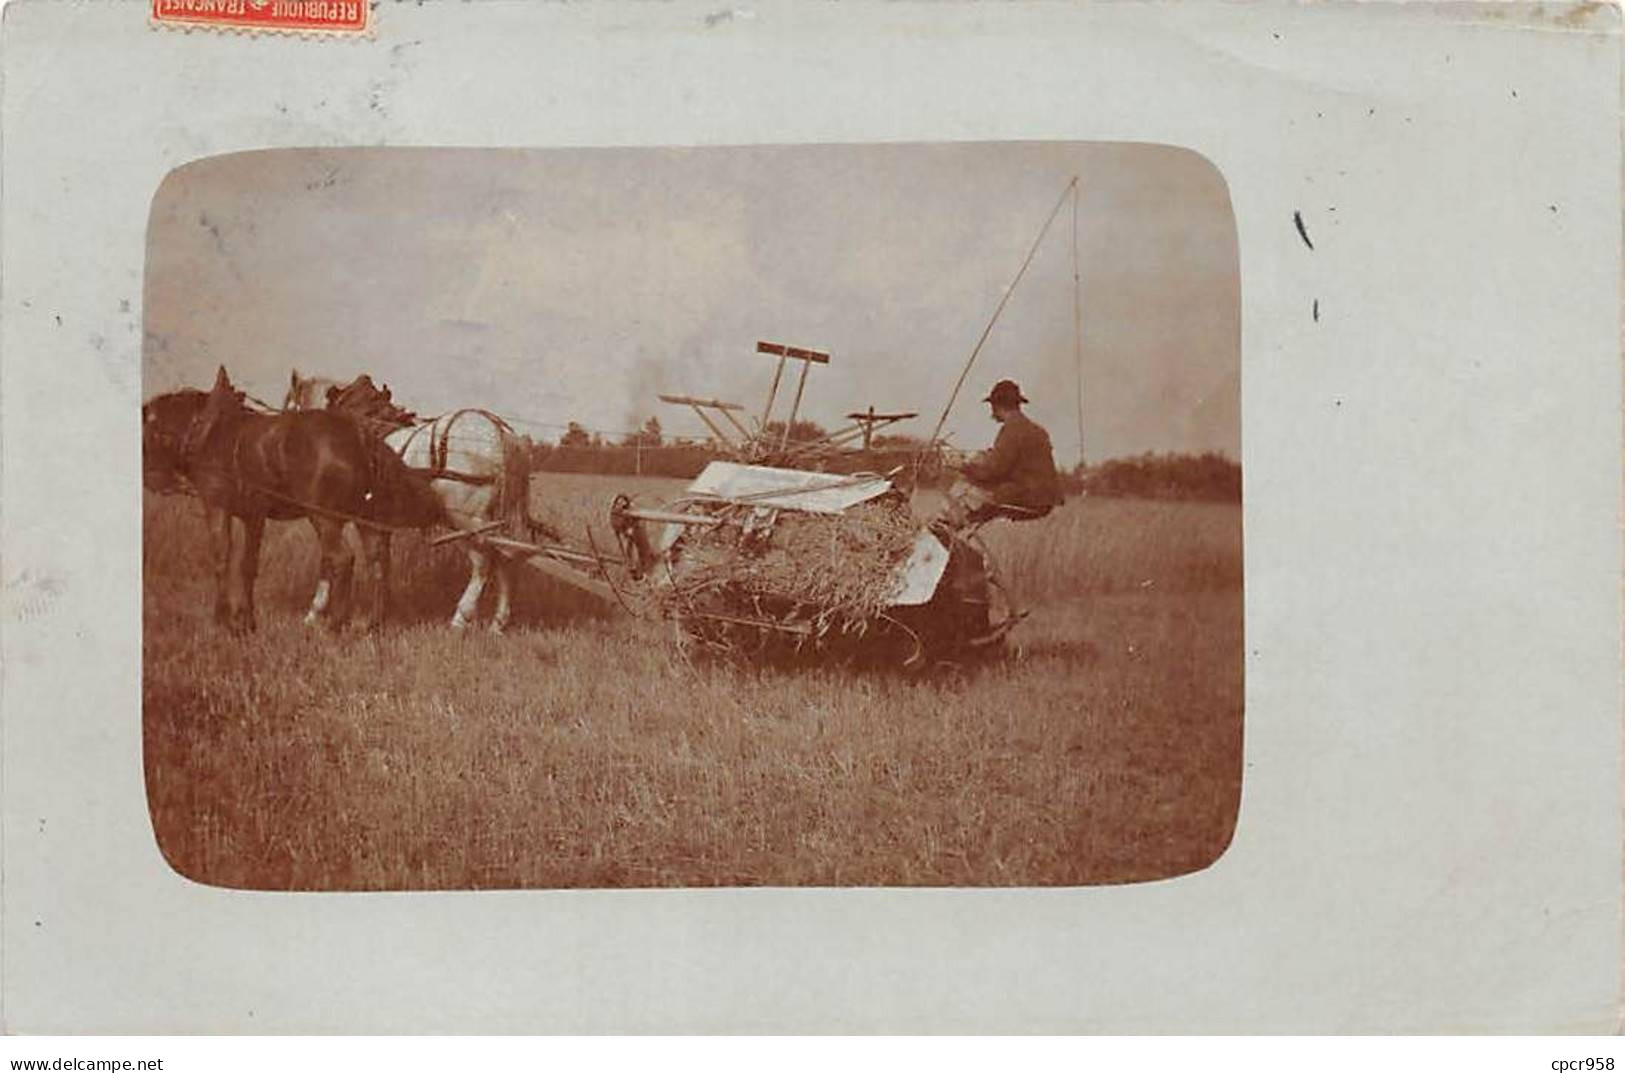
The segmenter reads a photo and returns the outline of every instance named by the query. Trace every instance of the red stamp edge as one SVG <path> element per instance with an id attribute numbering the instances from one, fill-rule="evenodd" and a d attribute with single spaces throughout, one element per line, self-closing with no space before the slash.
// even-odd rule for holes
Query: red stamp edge
<path id="1" fill-rule="evenodd" d="M 366 34 L 370 28 L 370 0 L 151 0 L 151 17 L 155 24 L 188 28 L 211 27 L 232 30 L 350 35 Z"/>

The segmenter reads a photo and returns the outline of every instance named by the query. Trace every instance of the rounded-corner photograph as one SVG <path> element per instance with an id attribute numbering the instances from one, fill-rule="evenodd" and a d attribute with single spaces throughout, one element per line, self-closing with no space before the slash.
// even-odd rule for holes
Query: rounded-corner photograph
<path id="1" fill-rule="evenodd" d="M 657 887 L 1084 887 L 1172 879 L 1209 868 L 1230 846 L 1239 814 L 1243 767 L 1243 596 L 1239 260 L 1229 189 L 1197 151 L 1150 143 L 1012 142 L 576 149 L 282 149 L 211 156 L 170 171 L 151 200 L 143 300 L 142 509 L 142 722 L 147 804 L 159 852 L 176 874 L 201 885 L 259 891 L 416 891 Z"/>

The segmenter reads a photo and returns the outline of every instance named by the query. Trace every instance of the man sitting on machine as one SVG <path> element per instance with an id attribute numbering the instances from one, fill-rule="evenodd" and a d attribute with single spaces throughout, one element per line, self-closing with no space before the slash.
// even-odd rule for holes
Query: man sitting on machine
<path id="1" fill-rule="evenodd" d="M 1001 379 L 983 401 L 990 403 L 992 420 L 1002 424 L 991 450 L 978 460 L 966 464 L 960 472 L 975 489 L 956 489 L 968 511 L 964 519 L 973 525 L 999 516 L 1022 522 L 1042 518 L 1062 501 L 1050 438 L 1045 430 L 1022 412 L 1021 405 L 1028 402 L 1015 382 Z"/>

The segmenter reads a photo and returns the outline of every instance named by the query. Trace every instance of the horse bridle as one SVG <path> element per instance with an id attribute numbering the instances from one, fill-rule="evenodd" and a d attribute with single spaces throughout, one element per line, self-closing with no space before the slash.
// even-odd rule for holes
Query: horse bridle
<path id="1" fill-rule="evenodd" d="M 165 490 L 159 494 L 191 494 L 193 488 L 187 446 L 193 428 L 199 415 L 195 414 L 189 419 L 185 428 L 177 434 L 166 430 L 156 411 L 150 408 L 150 404 L 143 407 L 143 455 L 147 454 L 149 445 L 162 452 L 164 467 L 174 479 L 176 487 Z"/>

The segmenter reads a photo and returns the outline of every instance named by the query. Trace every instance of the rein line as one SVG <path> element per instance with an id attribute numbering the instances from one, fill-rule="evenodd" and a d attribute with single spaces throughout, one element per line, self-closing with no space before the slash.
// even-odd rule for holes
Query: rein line
<path id="1" fill-rule="evenodd" d="M 230 477 L 239 488 L 296 506 L 312 514 L 319 514 L 350 522 L 359 526 L 394 533 L 422 533 L 425 529 L 446 528 L 440 525 L 426 526 L 398 525 L 379 521 L 334 508 L 324 507 L 290 496 L 257 482 L 246 479 L 224 466 L 216 464 L 206 464 L 189 467 L 212 472 Z M 195 489 L 196 482 L 187 480 L 194 490 L 190 494 L 203 498 Z"/>

